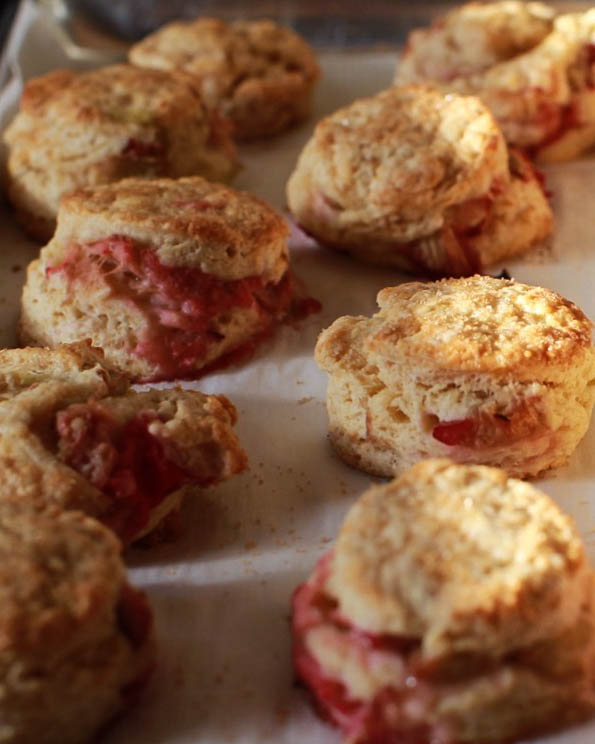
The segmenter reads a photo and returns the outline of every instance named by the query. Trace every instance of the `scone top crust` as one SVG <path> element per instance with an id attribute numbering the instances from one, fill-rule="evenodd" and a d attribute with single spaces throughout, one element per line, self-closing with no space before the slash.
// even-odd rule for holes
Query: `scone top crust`
<path id="1" fill-rule="evenodd" d="M 120 543 L 110 530 L 80 513 L 57 510 L 45 514 L 35 513 L 10 502 L 0 504 L 0 658 L 17 654 L 22 659 L 43 656 L 44 660 L 67 656 L 69 648 L 76 649 L 83 638 L 114 627 L 115 608 L 124 583 L 124 570 L 120 555 Z"/>
<path id="2" fill-rule="evenodd" d="M 500 2 L 486 3 L 471 2 L 449 12 L 429 29 L 414 31 L 411 40 L 419 72 L 424 72 L 428 79 L 448 81 L 452 75 L 465 76 L 480 73 L 496 64 L 513 58 L 537 46 L 553 28 L 555 13 L 554 9 L 538 2 L 521 2 L 517 0 L 504 0 Z M 408 69 L 403 72 L 403 79 L 407 79 Z M 397 67 L 397 81 L 401 73 Z M 403 65 L 407 68 L 408 62 Z"/>
<path id="3" fill-rule="evenodd" d="M 66 390 L 77 390 L 80 397 L 102 397 L 126 392 L 129 383 L 125 377 L 107 367 L 101 350 L 93 347 L 88 343 L 82 343 L 61 345 L 53 349 L 34 347 L 0 350 L 0 402 L 13 400 L 26 391 L 39 390 L 41 398 L 45 397 L 43 391 L 47 383 L 58 383 Z"/>
<path id="4" fill-rule="evenodd" d="M 487 194 L 495 183 L 506 184 L 509 179 L 507 149 L 500 131 L 488 109 L 476 98 L 447 94 L 423 85 L 410 85 L 386 90 L 373 97 L 355 101 L 319 122 L 311 139 L 302 152 L 287 188 L 289 206 L 299 222 L 306 193 L 308 201 L 323 200 L 342 213 L 339 218 L 344 227 L 353 225 L 376 234 L 384 232 L 391 238 L 406 241 L 434 232 L 443 225 L 447 208 Z"/>
<path id="5" fill-rule="evenodd" d="M 428 283 L 409 283 L 381 290 L 378 296 L 380 311 L 373 317 L 364 346 L 372 355 L 394 362 L 405 362 L 421 374 L 427 369 L 437 376 L 441 373 L 487 373 L 513 375 L 519 380 L 554 377 L 574 363 L 582 362 L 594 354 L 591 338 L 591 322 L 578 307 L 551 290 L 522 284 L 512 281 L 477 275 L 469 278 L 444 280 Z"/>
<path id="6" fill-rule="evenodd" d="M 128 237 L 154 250 L 162 264 L 197 269 L 227 281 L 256 276 L 262 277 L 264 281 L 277 282 L 286 271 L 288 263 L 287 226 L 283 218 L 257 197 L 216 184 L 197 176 L 180 179 L 125 179 L 114 184 L 82 188 L 62 199 L 56 234 L 44 251 L 48 261 L 55 263 L 63 258 L 71 245 L 104 240 L 116 235 Z"/>
<path id="7" fill-rule="evenodd" d="M 389 484 L 370 488 L 349 512 L 335 545 L 327 588 L 339 603 L 339 611 L 351 622 L 369 632 L 421 639 L 423 654 L 429 658 L 453 653 L 476 652 L 496 655 L 563 632 L 575 622 L 582 603 L 593 586 L 581 543 L 572 523 L 549 498 L 525 482 L 508 478 L 502 470 L 480 466 L 460 466 L 446 460 L 425 460 Z"/>
<path id="8" fill-rule="evenodd" d="M 28 81 L 22 97 L 20 113 L 6 131 L 5 140 L 9 145 L 17 144 L 26 133 L 36 142 L 45 142 L 48 147 L 54 146 L 53 155 L 56 160 L 66 160 L 75 156 L 88 159 L 97 157 L 97 152 L 89 152 L 89 147 L 101 147 L 105 139 L 112 138 L 141 136 L 150 126 L 166 131 L 183 123 L 204 129 L 205 140 L 210 130 L 209 116 L 196 89 L 188 78 L 156 70 L 141 69 L 125 64 L 106 67 L 83 73 L 66 70 L 58 70 Z"/>
<path id="9" fill-rule="evenodd" d="M 231 94 L 234 88 L 251 79 L 277 80 L 286 76 L 299 74 L 309 81 L 315 81 L 320 73 L 313 51 L 299 35 L 269 20 L 251 21 L 238 21 L 228 24 L 221 20 L 212 18 L 200 18 L 193 21 L 179 21 L 170 23 L 132 47 L 129 59 L 135 64 L 154 68 L 183 70 L 200 80 L 206 80 L 208 84 L 203 87 L 203 94 L 208 102 L 216 103 L 220 97 Z"/>

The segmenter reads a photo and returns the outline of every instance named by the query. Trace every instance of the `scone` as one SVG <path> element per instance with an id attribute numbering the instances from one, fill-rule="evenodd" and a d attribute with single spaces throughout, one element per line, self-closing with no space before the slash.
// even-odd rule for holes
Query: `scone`
<path id="1" fill-rule="evenodd" d="M 25 344 L 53 345 L 89 339 L 104 350 L 106 360 L 135 380 L 147 381 L 193 377 L 247 355 L 301 302 L 293 297 L 293 281 L 288 271 L 287 227 L 284 219 L 256 197 L 196 177 L 184 179 L 127 179 L 116 184 L 82 189 L 63 199 L 55 236 L 29 268 L 22 299 L 21 338 Z"/>
<path id="2" fill-rule="evenodd" d="M 503 471 L 482 466 L 461 466 L 444 459 L 421 462 L 390 484 L 370 488 L 349 511 L 333 549 L 319 562 L 308 582 L 298 588 L 293 599 L 294 664 L 299 678 L 309 688 L 321 713 L 344 731 L 349 744 L 375 744 L 379 742 L 410 742 L 416 744 L 476 744 L 509 741 L 567 724 L 591 714 L 595 708 L 595 580 L 574 525 L 547 496 L 522 481 L 508 478 Z"/>
<path id="3" fill-rule="evenodd" d="M 166 176 L 176 177 L 200 175 L 215 181 L 228 180 L 238 168 L 235 148 L 224 123 L 206 109 L 195 85 L 183 75 L 137 68 L 129 65 L 117 65 L 83 73 L 60 69 L 26 83 L 20 110 L 5 132 L 4 141 L 8 148 L 7 177 L 8 195 L 24 228 L 39 240 L 49 240 L 53 233 L 60 197 L 79 187 L 113 182 L 129 176 L 147 177 Z"/>
<path id="4" fill-rule="evenodd" d="M 126 544 L 137 540 L 163 525 L 166 518 L 177 513 L 183 495 L 192 495 L 198 488 L 214 485 L 246 468 L 246 456 L 232 428 L 237 418 L 234 406 L 223 396 L 208 396 L 196 391 L 172 389 L 135 392 L 122 387 L 121 379 L 110 376 L 97 352 L 82 345 L 73 348 L 45 349 L 32 348 L 0 350 L 0 477 L 5 489 L 18 495 L 18 500 L 41 513 L 54 506 L 64 510 L 80 510 L 110 526 Z"/>
<path id="5" fill-rule="evenodd" d="M 457 461 L 500 466 L 516 477 L 534 476 L 547 469 L 563 465 L 587 430 L 595 398 L 595 350 L 591 341 L 591 323 L 579 308 L 553 291 L 502 279 L 478 276 L 427 283 L 410 283 L 382 290 L 378 296 L 380 311 L 371 318 L 343 316 L 321 333 L 314 353 L 319 366 L 330 374 L 327 393 L 330 439 L 339 455 L 349 464 L 376 475 L 391 476 L 423 458 L 448 456 Z"/>
<path id="6" fill-rule="evenodd" d="M 386 90 L 371 98 L 361 99 L 322 120 L 302 152 L 287 185 L 288 206 L 299 226 L 321 244 L 349 253 L 361 261 L 432 276 L 465 276 L 481 271 L 483 267 L 521 252 L 543 239 L 552 231 L 553 217 L 539 177 L 525 157 L 514 150 L 508 153 L 502 134 L 486 107 L 476 98 L 443 93 L 425 86 L 414 85 Z"/>
<path id="7" fill-rule="evenodd" d="M 313 88 L 320 74 L 314 51 L 299 35 L 269 20 L 225 22 L 214 18 L 200 18 L 193 21 L 176 21 L 160 29 L 133 46 L 128 57 L 134 65 L 165 70 L 180 70 L 190 75 L 196 82 L 208 107 L 232 121 L 234 137 L 245 140 L 273 135 L 306 118 L 310 113 Z"/>
<path id="8" fill-rule="evenodd" d="M 86 744 L 94 734 L 135 699 L 152 671 L 155 656 L 152 615 L 144 595 L 127 584 L 119 542 L 110 531 L 81 513 L 54 511 L 35 513 L 14 501 L 15 493 L 6 493 L 4 483 L 0 504 L 0 740 L 9 744 Z"/>
<path id="9" fill-rule="evenodd" d="M 554 11 L 541 4 L 504 1 L 486 4 L 470 3 L 452 11 L 429 28 L 412 31 L 396 72 L 394 83 L 431 82 L 458 93 L 477 95 L 492 110 L 510 144 L 527 149 L 540 160 L 566 160 L 577 156 L 595 144 L 595 99 L 592 52 L 595 36 L 595 10 L 554 17 Z"/>

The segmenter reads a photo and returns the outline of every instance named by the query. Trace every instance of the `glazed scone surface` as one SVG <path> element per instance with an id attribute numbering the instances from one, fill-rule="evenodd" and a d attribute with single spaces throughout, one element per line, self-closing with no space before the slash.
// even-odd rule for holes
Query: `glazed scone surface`
<path id="1" fill-rule="evenodd" d="M 592 714 L 595 704 L 595 582 L 576 529 L 549 498 L 528 484 L 507 477 L 501 470 L 479 466 L 459 466 L 448 460 L 426 460 L 387 485 L 371 487 L 349 511 L 334 546 L 294 596 L 294 661 L 298 674 L 311 689 L 325 716 L 343 729 L 349 740 L 364 744 L 374 741 L 411 740 L 419 743 L 506 742 Z"/>
<path id="2" fill-rule="evenodd" d="M 108 362 L 136 380 L 172 379 L 197 376 L 206 366 L 228 355 L 250 349 L 292 310 L 294 301 L 293 281 L 288 271 L 287 225 L 282 217 L 256 197 L 196 177 L 183 179 L 127 179 L 116 184 L 79 190 L 63 200 L 55 236 L 29 268 L 22 301 L 21 332 L 23 343 L 50 345 L 88 339 L 103 349 Z"/>
<path id="3" fill-rule="evenodd" d="M 87 365 L 72 363 L 83 358 L 84 347 L 64 348 L 54 350 L 30 348 L 0 351 L 0 383 L 13 382 L 11 389 L 5 385 L 0 408 L 0 471 L 5 490 L 18 502 L 42 513 L 52 508 L 81 510 L 108 525 L 126 542 L 135 541 L 152 531 L 171 513 L 175 513 L 184 494 L 192 495 L 191 487 L 207 487 L 230 477 L 246 468 L 246 456 L 232 428 L 236 421 L 236 408 L 223 396 L 208 396 L 196 391 L 175 389 L 140 392 L 129 391 L 120 378 L 110 379 L 108 370 L 97 363 L 91 368 L 92 350 L 87 351 Z M 21 366 L 19 385 L 14 385 L 14 367 Z"/>
<path id="4" fill-rule="evenodd" d="M 566 160 L 578 156 L 595 143 L 595 99 L 592 88 L 591 49 L 595 35 L 595 14 L 593 10 L 554 17 L 554 13 L 536 3 L 504 3 L 481 4 L 471 3 L 449 13 L 432 27 L 412 32 L 405 52 L 397 67 L 395 82 L 400 85 L 415 82 L 432 82 L 450 90 L 479 96 L 495 115 L 509 144 L 528 148 L 541 160 Z M 467 41 L 471 36 L 482 39 L 482 43 L 471 44 Z"/>
<path id="5" fill-rule="evenodd" d="M 127 585 L 118 541 L 110 531 L 80 513 L 55 510 L 42 514 L 4 497 L 0 499 L 0 697 L 1 740 L 9 744 L 82 744 L 130 703 L 152 670 L 155 655 L 151 613 L 143 594 Z"/>
<path id="6" fill-rule="evenodd" d="M 118 65 L 82 73 L 62 69 L 30 80 L 25 87 L 20 110 L 3 135 L 8 149 L 8 194 L 23 222 L 23 226 L 39 239 L 49 239 L 52 234 L 61 196 L 85 185 L 108 183 L 132 176 L 152 177 L 201 175 L 217 181 L 230 179 L 237 167 L 235 148 L 224 126 L 207 111 L 193 83 L 183 75 L 137 68 L 130 65 Z"/>
<path id="7" fill-rule="evenodd" d="M 351 253 L 360 260 L 438 275 L 469 275 L 500 258 L 524 250 L 548 235 L 552 227 L 552 213 L 533 170 L 519 153 L 508 153 L 501 132 L 486 107 L 476 98 L 443 93 L 425 86 L 413 85 L 386 90 L 371 98 L 361 99 L 322 120 L 303 150 L 287 186 L 288 205 L 299 226 L 323 244 Z M 500 224 L 506 223 L 506 237 L 498 232 Z"/>
<path id="8" fill-rule="evenodd" d="M 337 320 L 320 335 L 315 352 L 318 364 L 330 374 L 327 396 L 331 442 L 346 462 L 378 475 L 394 475 L 424 457 L 448 456 L 460 461 L 497 465 L 517 476 L 530 476 L 565 463 L 587 429 L 594 401 L 595 352 L 591 343 L 591 323 L 576 306 L 550 290 L 483 276 L 424 284 L 410 283 L 380 291 L 378 298 L 381 310 L 371 318 L 345 316 Z"/>
<path id="9" fill-rule="evenodd" d="M 246 140 L 275 134 L 306 118 L 310 111 L 313 87 L 320 74 L 314 51 L 298 34 L 271 21 L 236 21 L 228 24 L 221 20 L 203 17 L 190 22 L 179 21 L 168 24 L 132 47 L 129 57 L 133 65 L 166 70 L 182 70 L 195 80 L 207 105 L 218 110 L 232 121 L 234 136 Z"/>

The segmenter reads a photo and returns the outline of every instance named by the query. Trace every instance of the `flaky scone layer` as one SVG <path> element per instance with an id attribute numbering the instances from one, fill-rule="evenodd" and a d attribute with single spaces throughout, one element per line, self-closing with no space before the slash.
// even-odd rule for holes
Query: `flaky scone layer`
<path id="1" fill-rule="evenodd" d="M 255 21 L 237 21 L 228 24 L 221 20 L 210 18 L 200 18 L 190 22 L 179 21 L 168 24 L 133 46 L 129 54 L 130 62 L 139 66 L 158 69 L 183 71 L 192 77 L 209 107 L 218 110 L 232 121 L 234 137 L 246 140 L 275 134 L 306 118 L 310 112 L 312 90 L 320 74 L 314 51 L 299 35 L 269 20 Z"/>
<path id="2" fill-rule="evenodd" d="M 201 175 L 213 180 L 228 180 L 238 167 L 235 149 L 224 126 L 208 112 L 192 82 L 183 75 L 136 68 L 130 65 L 117 65 L 83 73 L 61 69 L 27 82 L 19 111 L 3 136 L 8 149 L 8 196 L 15 206 L 25 228 L 38 238 L 48 240 L 52 235 L 61 196 L 83 186 L 109 183 L 131 176 L 148 177 Z"/>
<path id="3" fill-rule="evenodd" d="M 377 741 L 414 741 L 418 744 L 508 741 L 568 723 L 592 713 L 595 707 L 595 581 L 575 527 L 550 499 L 530 485 L 508 477 L 503 471 L 481 466 L 461 466 L 445 459 L 423 461 L 388 485 L 371 487 L 350 510 L 332 551 L 320 561 L 310 579 L 294 593 L 294 662 L 299 676 L 310 688 L 323 714 L 342 728 L 348 740 L 364 744 Z"/>
<path id="4" fill-rule="evenodd" d="M 475 98 L 444 94 L 428 87 L 412 85 L 384 91 L 372 98 L 358 100 L 319 122 L 312 138 L 305 146 L 287 186 L 288 205 L 298 225 L 324 245 L 349 253 L 365 262 L 398 267 L 410 272 L 442 276 L 470 275 L 501 258 L 519 253 L 545 238 L 552 231 L 552 213 L 536 172 L 519 152 L 507 153 L 501 132 L 485 107 Z"/>
<path id="5" fill-rule="evenodd" d="M 400 85 L 415 82 L 434 83 L 459 93 L 477 95 L 489 106 L 502 128 L 508 142 L 519 147 L 528 147 L 541 160 L 565 160 L 578 156 L 595 143 L 595 98 L 592 69 L 592 45 L 595 38 L 595 14 L 593 10 L 554 17 L 554 12 L 537 3 L 500 2 L 483 5 L 473 2 L 453 11 L 430 28 L 412 32 L 405 52 L 397 67 L 395 82 Z M 477 43 L 467 43 L 472 36 Z"/>
<path id="6" fill-rule="evenodd" d="M 64 347 L 56 350 L 22 349 L 1 351 L 0 356 L 0 381 L 5 391 L 0 406 L 0 472 L 7 491 L 18 501 L 41 513 L 51 507 L 86 512 L 112 527 L 124 541 L 131 542 L 145 535 L 178 506 L 186 486 L 210 486 L 246 468 L 246 457 L 232 428 L 236 420 L 235 407 L 223 396 L 208 396 L 195 391 L 177 389 L 136 392 L 126 389 L 119 378 L 110 384 L 109 373 L 97 364 L 93 367 L 70 364 L 79 351 Z M 14 367 L 17 361 L 21 368 L 18 385 L 14 385 Z"/>
<path id="7" fill-rule="evenodd" d="M 591 342 L 591 323 L 577 307 L 554 292 L 509 281 L 480 276 L 425 284 L 411 283 L 383 290 L 379 295 L 380 312 L 371 318 L 341 317 L 320 335 L 315 352 L 318 364 L 330 374 L 327 398 L 331 441 L 346 462 L 375 474 L 394 475 L 423 457 L 448 456 L 460 461 L 497 465 L 518 476 L 533 475 L 564 463 L 587 430 L 594 401 L 595 354 Z"/>
<path id="8" fill-rule="evenodd" d="M 116 714 L 132 702 L 152 670 L 155 654 L 151 612 L 144 596 L 127 584 L 118 541 L 112 533 L 97 522 L 79 513 L 51 509 L 43 513 L 36 512 L 4 491 L 0 504 L 0 715 L 2 722 L 2 740 L 8 744 L 26 744 L 42 741 L 47 744 L 80 744 L 87 741 Z"/>

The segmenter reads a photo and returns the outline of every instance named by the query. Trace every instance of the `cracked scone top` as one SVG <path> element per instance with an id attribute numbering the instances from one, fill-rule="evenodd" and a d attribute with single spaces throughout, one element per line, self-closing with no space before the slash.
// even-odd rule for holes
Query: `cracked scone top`
<path id="1" fill-rule="evenodd" d="M 15 494 L 3 489 L 0 506 L 0 739 L 7 744 L 83 744 L 117 714 L 131 704 L 152 671 L 155 654 L 151 611 L 143 594 L 128 585 L 121 556 L 121 546 L 115 536 L 97 522 L 80 513 L 57 510 L 37 513 L 15 499 Z"/>
<path id="2" fill-rule="evenodd" d="M 501 258 L 521 252 L 547 236 L 552 228 L 552 213 L 533 168 L 519 152 L 508 152 L 502 135 L 490 112 L 478 99 L 443 93 L 420 84 L 386 90 L 370 98 L 360 99 L 320 121 L 298 159 L 297 165 L 287 184 L 288 206 L 298 225 L 320 243 L 351 254 L 362 261 L 401 268 L 409 272 L 439 275 L 468 275 Z"/>
<path id="3" fill-rule="evenodd" d="M 168 70 L 181 70 L 192 77 L 209 107 L 218 111 L 232 122 L 234 137 L 245 140 L 273 135 L 306 118 L 310 113 L 313 88 L 320 75 L 314 51 L 298 34 L 269 20 L 225 22 L 215 18 L 200 18 L 193 21 L 179 21 L 168 24 L 131 47 L 129 58 L 137 66 Z"/>
<path id="4" fill-rule="evenodd" d="M 427 283 L 410 283 L 382 290 L 378 296 L 380 311 L 371 318 L 346 316 L 338 319 L 320 335 L 315 352 L 317 363 L 330 374 L 327 395 L 330 439 L 341 457 L 356 467 L 378 475 L 395 475 L 422 458 L 448 456 L 459 461 L 496 465 L 519 477 L 538 475 L 541 471 L 564 464 L 587 430 L 594 401 L 595 353 L 591 340 L 591 323 L 580 309 L 551 290 L 484 276 Z"/>
<path id="5" fill-rule="evenodd" d="M 295 306 L 292 280 L 288 267 L 287 226 L 281 215 L 254 196 L 196 177 L 180 179 L 126 179 L 118 183 L 81 189 L 63 199 L 55 236 L 29 268 L 22 299 L 21 336 L 24 343 L 53 346 L 88 339 L 103 349 L 107 361 L 137 381 L 197 377 L 207 366 L 248 355 Z"/>
<path id="6" fill-rule="evenodd" d="M 61 196 L 83 186 L 113 182 L 129 176 L 153 177 L 164 176 L 178 177 L 200 175 L 215 181 L 228 180 L 237 168 L 236 152 L 225 126 L 207 110 L 194 84 L 183 75 L 138 68 L 128 65 L 118 65 L 82 73 L 65 70 L 54 71 L 28 82 L 22 97 L 20 110 L 3 135 L 8 149 L 8 194 L 25 229 L 40 240 L 48 240 L 53 232 Z"/>
<path id="7" fill-rule="evenodd" d="M 295 592 L 293 607 L 294 661 L 299 677 L 309 686 L 326 717 L 343 729 L 350 742 L 412 740 L 417 744 L 509 741 L 584 717 L 595 709 L 595 582 L 575 527 L 548 497 L 526 483 L 507 477 L 503 471 L 482 466 L 458 465 L 444 458 L 419 462 L 396 481 L 369 489 L 349 511 L 332 551 L 320 561 L 309 581 Z"/>
<path id="8" fill-rule="evenodd" d="M 175 515 L 184 495 L 191 495 L 193 488 L 212 486 L 246 468 L 246 457 L 232 428 L 237 418 L 234 406 L 223 396 L 209 396 L 195 391 L 176 389 L 136 392 L 129 390 L 121 377 L 105 368 L 100 352 L 82 344 L 53 350 L 33 348 L 0 350 L 0 476 L 5 489 L 21 504 L 41 513 L 53 508 L 82 511 L 111 527 L 126 544 L 167 525 L 167 518 Z"/>
<path id="9" fill-rule="evenodd" d="M 528 148 L 541 160 L 566 160 L 577 156 L 595 144 L 595 95 L 593 90 L 592 49 L 595 38 L 595 10 L 556 16 L 553 10 L 539 3 L 497 2 L 488 4 L 469 3 L 448 13 L 428 29 L 418 29 L 411 33 L 404 53 L 398 63 L 395 78 L 397 84 L 420 82 L 436 84 L 458 93 L 477 95 L 491 110 L 501 126 L 508 142 L 515 146 Z"/>

